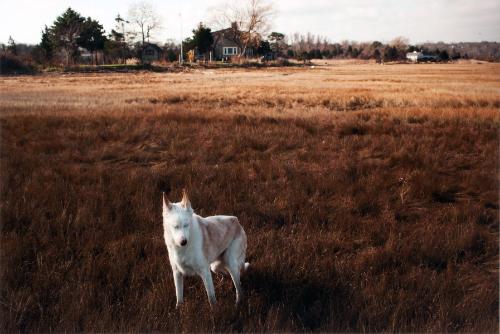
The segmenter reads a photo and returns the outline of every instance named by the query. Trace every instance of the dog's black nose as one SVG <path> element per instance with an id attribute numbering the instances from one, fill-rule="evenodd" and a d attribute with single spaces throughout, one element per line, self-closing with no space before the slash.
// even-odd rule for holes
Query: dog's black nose
<path id="1" fill-rule="evenodd" d="M 187 240 L 185 239 L 183 239 L 180 244 L 182 245 L 180 246 L 185 246 L 187 244 Z"/>

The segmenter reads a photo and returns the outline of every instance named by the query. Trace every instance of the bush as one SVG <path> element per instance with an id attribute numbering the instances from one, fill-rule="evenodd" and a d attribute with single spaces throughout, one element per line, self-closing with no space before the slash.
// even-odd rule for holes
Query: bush
<path id="1" fill-rule="evenodd" d="M 125 63 L 128 65 L 136 65 L 140 64 L 140 59 L 136 58 L 130 58 L 126 59 Z"/>
<path id="2" fill-rule="evenodd" d="M 13 55 L 7 54 L 0 54 L 0 75 L 7 75 L 26 74 L 30 74 L 35 71 L 32 65 L 26 64 L 18 57 Z"/>
<path id="3" fill-rule="evenodd" d="M 290 66 L 292 65 L 288 59 L 284 58 L 279 58 L 276 62 L 277 65 L 280 66 Z"/>

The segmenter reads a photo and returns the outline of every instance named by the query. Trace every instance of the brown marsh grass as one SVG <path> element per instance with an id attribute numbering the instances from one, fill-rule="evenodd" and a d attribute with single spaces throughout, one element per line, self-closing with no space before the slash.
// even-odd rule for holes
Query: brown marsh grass
<path id="1" fill-rule="evenodd" d="M 272 331 L 441 332 L 449 331 L 498 332 L 498 202 L 500 68 L 498 64 L 397 65 L 391 66 L 345 64 L 310 68 L 251 70 L 211 70 L 165 74 L 50 75 L 0 78 L 1 161 L 0 310 L 1 331 L 147 331 L 184 332 Z M 190 189 L 194 209 L 201 214 L 237 214 L 249 237 L 248 257 L 253 266 L 242 282 L 247 298 L 235 309 L 233 288 L 228 278 L 215 278 L 219 306 L 210 310 L 201 281 L 191 278 L 185 285 L 186 304 L 176 311 L 174 287 L 162 237 L 160 190 L 165 190 L 176 200 L 184 186 Z"/>

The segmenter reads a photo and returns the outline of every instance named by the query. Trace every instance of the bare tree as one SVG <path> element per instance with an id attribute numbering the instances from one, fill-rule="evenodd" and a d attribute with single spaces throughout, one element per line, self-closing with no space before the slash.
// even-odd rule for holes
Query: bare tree
<path id="1" fill-rule="evenodd" d="M 407 48 L 409 44 L 409 39 L 405 37 L 401 36 L 399 36 L 395 38 L 388 44 L 392 47 L 397 51 L 397 55 L 395 55 L 399 58 L 404 58 L 405 53 Z"/>
<path id="2" fill-rule="evenodd" d="M 399 37 L 395 37 L 389 44 L 391 46 L 393 46 L 399 49 L 405 49 L 409 43 L 409 39 L 405 37 L 401 36 L 397 36 Z"/>
<path id="3" fill-rule="evenodd" d="M 146 1 L 140 1 L 130 5 L 128 13 L 128 20 L 139 30 L 138 32 L 142 38 L 142 44 L 149 42 L 150 38 L 154 32 L 161 29 L 161 22 L 162 18 L 158 13 L 155 7 L 150 3 Z"/>
<path id="4" fill-rule="evenodd" d="M 224 3 L 217 7 L 212 8 L 212 24 L 217 28 L 223 29 L 224 28 L 231 27 L 232 39 L 240 46 L 240 57 L 245 55 L 246 51 L 249 46 L 257 46 L 262 36 L 267 35 L 271 27 L 271 22 L 275 12 L 272 4 L 264 0 L 238 0 Z"/>

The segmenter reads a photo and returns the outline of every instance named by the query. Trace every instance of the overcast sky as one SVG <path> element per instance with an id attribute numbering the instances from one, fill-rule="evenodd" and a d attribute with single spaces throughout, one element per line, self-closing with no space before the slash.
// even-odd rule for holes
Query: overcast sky
<path id="1" fill-rule="evenodd" d="M 456 42 L 461 41 L 500 41 L 500 0 L 308 0 L 273 0 L 276 13 L 273 26 L 273 30 L 289 34 L 296 32 L 304 33 L 309 32 L 327 37 L 332 41 L 352 40 L 359 41 L 388 41 L 397 36 L 405 36 L 413 43 L 432 41 Z M 113 27 L 116 14 L 126 15 L 129 5 L 134 0 L 11 0 L 0 0 L 0 42 L 6 43 L 10 34 L 17 43 L 38 43 L 44 25 L 50 26 L 56 17 L 64 11 L 67 7 L 71 7 L 85 17 L 89 16 L 101 22 L 108 33 Z M 187 37 L 199 21 L 208 21 L 211 7 L 221 4 L 221 0 L 151 0 L 164 19 L 164 29 L 154 37 L 157 41 L 163 42 L 169 39 L 181 40 L 181 21 L 178 13 L 182 13 L 183 36 Z"/>

